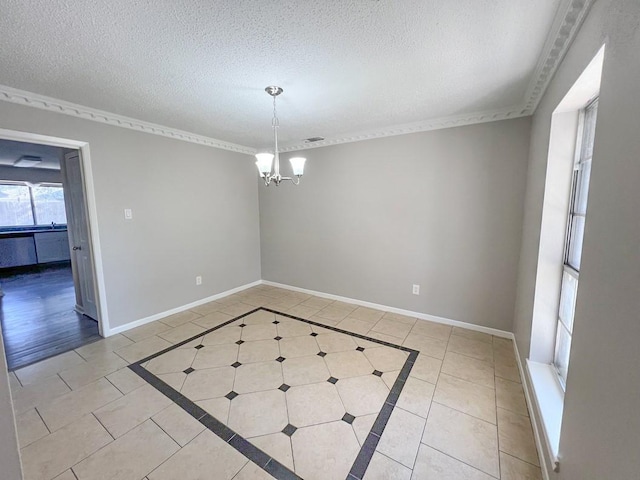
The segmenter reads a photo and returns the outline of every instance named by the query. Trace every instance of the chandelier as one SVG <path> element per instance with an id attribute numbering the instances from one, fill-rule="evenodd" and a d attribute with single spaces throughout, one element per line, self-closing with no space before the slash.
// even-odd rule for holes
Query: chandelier
<path id="1" fill-rule="evenodd" d="M 280 167 L 278 147 L 278 134 L 279 122 L 276 112 L 276 97 L 282 93 L 283 89 L 277 86 L 268 86 L 264 90 L 273 97 L 273 113 L 272 126 L 274 134 L 274 153 L 259 153 L 255 155 L 257 160 L 256 165 L 259 171 L 260 175 L 264 180 L 265 185 L 269 186 L 272 181 L 277 187 L 283 180 L 289 180 L 296 185 L 300 183 L 300 178 L 303 174 L 304 166 L 306 159 L 301 157 L 296 157 L 290 158 L 293 174 L 295 178 L 291 177 L 283 177 L 280 173 Z M 272 170 L 272 162 L 273 164 L 273 173 Z"/>

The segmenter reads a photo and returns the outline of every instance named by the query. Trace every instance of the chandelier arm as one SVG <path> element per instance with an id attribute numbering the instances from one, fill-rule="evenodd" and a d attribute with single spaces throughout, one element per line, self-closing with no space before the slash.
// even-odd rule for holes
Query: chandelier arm
<path id="1" fill-rule="evenodd" d="M 300 176 L 296 176 L 296 178 L 290 177 L 286 177 L 282 179 L 286 179 L 289 180 L 295 185 L 299 185 L 300 181 Z"/>

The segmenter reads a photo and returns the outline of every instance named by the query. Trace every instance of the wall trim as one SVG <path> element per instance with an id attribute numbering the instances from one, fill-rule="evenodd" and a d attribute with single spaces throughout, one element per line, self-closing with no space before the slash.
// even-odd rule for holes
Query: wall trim
<path id="1" fill-rule="evenodd" d="M 550 82 L 568 50 L 595 0 L 563 0 L 559 7 L 545 44 L 543 48 L 534 73 L 527 89 L 523 106 L 523 111 L 529 115 L 534 113 Z"/>
<path id="2" fill-rule="evenodd" d="M 434 118 L 412 123 L 391 126 L 380 129 L 347 134 L 336 138 L 328 138 L 322 141 L 310 143 L 299 142 L 291 144 L 286 144 L 279 148 L 281 152 L 297 151 L 374 139 L 436 130 L 470 125 L 518 118 L 532 114 L 524 110 L 521 104 L 503 109 Z"/>
<path id="3" fill-rule="evenodd" d="M 124 116 L 58 99 L 6 86 L 0 84 L 0 100 L 50 111 L 110 125 L 134 130 L 198 144 L 220 149 L 253 155 L 257 151 L 253 148 L 236 144 L 213 138 Z"/>
<path id="4" fill-rule="evenodd" d="M 261 284 L 263 280 L 259 280 L 233 288 L 211 296 L 174 308 L 146 317 L 125 324 L 111 329 L 107 332 L 105 332 L 105 338 L 116 334 L 125 332 L 132 329 L 161 319 L 190 309 L 219 299 Z"/>
<path id="5" fill-rule="evenodd" d="M 528 410 L 531 422 L 542 474 L 543 480 L 550 480 L 546 457 L 543 452 L 545 451 L 539 426 L 542 421 L 537 408 L 537 404 L 533 404 L 533 395 L 530 388 L 531 380 L 528 374 L 528 369 L 524 369 L 520 357 L 515 335 L 511 332 L 510 337 L 512 340 L 514 351 L 521 379 Z"/>
<path id="6" fill-rule="evenodd" d="M 11 140 L 23 142 L 42 144 L 66 148 L 76 149 L 80 150 L 80 159 L 83 171 L 84 192 L 87 209 L 87 216 L 89 224 L 90 240 L 92 252 L 92 262 L 95 278 L 96 297 L 98 305 L 98 327 L 100 335 L 106 336 L 109 331 L 109 317 L 107 305 L 106 285 L 104 275 L 104 270 L 100 237 L 98 225 L 98 215 L 95 197 L 95 189 L 89 143 L 81 141 L 43 135 L 27 132 L 17 131 L 0 128 L 0 139 Z"/>
<path id="7" fill-rule="evenodd" d="M 351 304 L 417 318 L 447 325 L 464 328 L 504 338 L 513 338 L 513 334 L 510 332 L 483 326 L 423 313 L 403 309 L 374 303 L 342 296 L 326 293 L 283 284 L 266 280 L 261 280 L 262 284 L 285 289 Z"/>
<path id="8" fill-rule="evenodd" d="M 314 143 L 295 142 L 281 146 L 282 153 L 386 137 L 523 117 L 534 113 L 550 81 L 573 41 L 583 22 L 594 0 L 562 0 L 557 12 L 524 97 L 522 103 L 501 109 L 428 119 L 414 123 L 394 125 L 375 130 L 345 134 Z M 100 110 L 26 91 L 0 85 L 0 101 L 29 106 L 111 125 L 221 149 L 252 155 L 258 150 L 251 147 L 232 143 L 217 139 Z"/>

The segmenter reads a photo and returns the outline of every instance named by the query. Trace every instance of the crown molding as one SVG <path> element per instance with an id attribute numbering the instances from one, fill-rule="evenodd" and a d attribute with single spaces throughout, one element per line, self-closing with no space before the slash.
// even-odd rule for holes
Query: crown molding
<path id="1" fill-rule="evenodd" d="M 517 118 L 530 115 L 529 113 L 525 113 L 522 104 L 504 109 L 443 117 L 423 121 L 398 125 L 376 130 L 353 133 L 334 138 L 329 138 L 322 141 L 307 143 L 302 142 L 287 144 L 280 148 L 280 152 L 286 152 L 310 149 L 340 144 L 387 137 L 435 130 Z"/>
<path id="2" fill-rule="evenodd" d="M 441 129 L 529 116 L 534 113 L 550 81 L 569 48 L 595 0 L 563 0 L 559 6 L 522 104 L 499 110 L 488 111 L 430 119 L 418 122 L 391 126 L 375 130 L 346 134 L 312 143 L 296 142 L 283 145 L 280 151 L 286 152 L 316 148 L 339 144 Z M 0 100 L 73 116 L 84 119 L 221 149 L 252 155 L 256 153 L 257 149 L 143 121 L 5 86 L 0 85 Z"/>
<path id="3" fill-rule="evenodd" d="M 551 28 L 528 87 L 522 104 L 501 110 L 489 111 L 446 117 L 442 117 L 409 124 L 397 125 L 378 130 L 350 134 L 311 143 L 298 142 L 284 145 L 280 150 L 285 152 L 310 149 L 339 144 L 433 130 L 522 117 L 533 115 L 550 81 L 573 41 L 595 0 L 562 0 L 557 11 Z"/>
<path id="4" fill-rule="evenodd" d="M 110 125 L 134 130 L 215 148 L 252 155 L 257 151 L 253 148 L 236 144 L 197 134 L 115 114 L 69 102 L 5 86 L 0 84 L 0 100 L 50 111 Z"/>
<path id="5" fill-rule="evenodd" d="M 553 23 L 525 95 L 524 106 L 525 114 L 529 115 L 534 113 L 553 76 L 572 43 L 595 0 L 563 0 L 559 6 Z"/>

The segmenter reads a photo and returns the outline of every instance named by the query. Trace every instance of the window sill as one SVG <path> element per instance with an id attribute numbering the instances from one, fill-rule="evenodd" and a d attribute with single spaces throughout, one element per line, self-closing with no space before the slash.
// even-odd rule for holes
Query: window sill
<path id="1" fill-rule="evenodd" d="M 542 421 L 544 431 L 554 471 L 558 471 L 559 462 L 558 458 L 558 454 L 564 403 L 564 392 L 561 387 L 556 376 L 556 373 L 551 365 L 531 361 L 527 359 L 527 367 L 533 388 L 536 401 Z"/>

